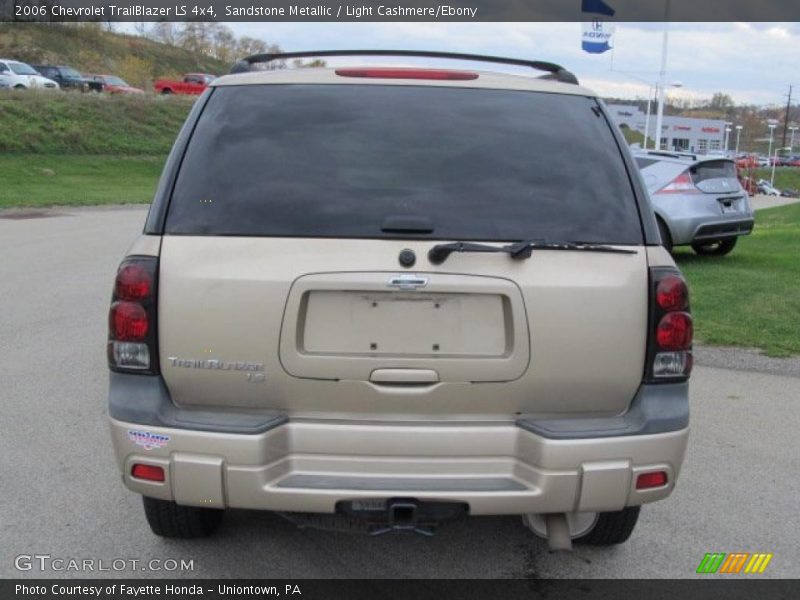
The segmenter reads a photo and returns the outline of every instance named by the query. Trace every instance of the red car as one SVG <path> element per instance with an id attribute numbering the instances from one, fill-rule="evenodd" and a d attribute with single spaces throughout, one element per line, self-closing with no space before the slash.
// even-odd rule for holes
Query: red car
<path id="1" fill-rule="evenodd" d="M 85 74 L 83 78 L 101 83 L 103 91 L 112 94 L 140 94 L 145 92 L 138 88 L 131 86 L 121 78 L 111 75 L 107 75 Z"/>
<path id="2" fill-rule="evenodd" d="M 195 73 L 185 74 L 182 80 L 177 80 L 163 79 L 155 81 L 154 88 L 156 93 L 165 94 L 182 94 L 197 95 L 201 94 L 216 77 L 209 74 Z"/>
<path id="3" fill-rule="evenodd" d="M 754 154 L 750 154 L 748 155 L 741 155 L 736 158 L 736 166 L 741 169 L 752 169 L 758 167 L 758 156 Z"/>

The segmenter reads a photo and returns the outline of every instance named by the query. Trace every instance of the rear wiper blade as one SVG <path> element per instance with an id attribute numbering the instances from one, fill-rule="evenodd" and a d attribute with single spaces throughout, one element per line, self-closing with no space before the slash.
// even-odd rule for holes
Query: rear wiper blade
<path id="1" fill-rule="evenodd" d="M 442 264 L 453 252 L 506 252 L 513 259 L 525 259 L 530 258 L 534 250 L 552 250 L 597 252 L 627 254 L 638 254 L 635 250 L 621 249 L 601 244 L 580 242 L 552 242 L 537 240 L 526 240 L 504 246 L 497 246 L 468 242 L 455 242 L 434 245 L 428 252 L 429 261 L 433 264 Z"/>
<path id="2" fill-rule="evenodd" d="M 469 242 L 454 242 L 450 243 L 438 244 L 429 249 L 428 258 L 432 264 L 441 264 L 454 252 L 477 252 L 481 253 L 504 252 L 509 252 L 509 246 L 492 246 L 484 244 Z M 523 258 L 513 255 L 511 256 L 514 258 Z"/>

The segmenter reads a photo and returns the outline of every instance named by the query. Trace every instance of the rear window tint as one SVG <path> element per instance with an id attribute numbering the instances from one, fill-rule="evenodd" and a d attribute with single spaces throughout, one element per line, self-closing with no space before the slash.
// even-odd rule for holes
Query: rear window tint
<path id="1" fill-rule="evenodd" d="M 511 241 L 533 239 L 639 244 L 643 239 L 632 186 L 608 122 L 594 110 L 598 104 L 591 98 L 528 92 L 419 86 L 342 85 L 249 85 L 214 89 L 193 133 L 176 181 L 166 221 L 167 234 L 375 238 L 402 237 Z M 433 232 L 408 234 L 382 232 L 386 219 L 420 218 L 433 226 Z"/>
<path id="2" fill-rule="evenodd" d="M 736 178 L 737 174 L 735 165 L 732 161 L 726 160 L 716 160 L 714 161 L 704 161 L 693 166 L 690 170 L 694 183 L 697 184 L 708 179 L 731 178 Z"/>

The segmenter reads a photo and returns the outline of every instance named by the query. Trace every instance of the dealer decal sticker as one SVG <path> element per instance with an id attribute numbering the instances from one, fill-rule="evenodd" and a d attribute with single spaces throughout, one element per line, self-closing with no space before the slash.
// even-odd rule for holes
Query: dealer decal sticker
<path id="1" fill-rule="evenodd" d="M 128 432 L 128 436 L 131 441 L 147 450 L 165 447 L 171 438 L 167 435 L 157 434 L 145 431 L 129 430 Z"/>

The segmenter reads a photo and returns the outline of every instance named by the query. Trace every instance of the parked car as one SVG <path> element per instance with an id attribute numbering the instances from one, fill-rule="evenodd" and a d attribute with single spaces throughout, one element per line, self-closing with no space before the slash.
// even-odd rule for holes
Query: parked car
<path id="1" fill-rule="evenodd" d="M 195 105 L 170 155 L 144 230 L 117 271 L 109 318 L 110 426 L 124 485 L 142 496 L 150 529 L 167 538 L 209 535 L 219 524 L 225 507 L 281 511 L 302 524 L 344 523 L 376 533 L 390 530 L 429 531 L 440 522 L 469 515 L 524 515 L 524 522 L 556 548 L 570 547 L 571 539 L 603 545 L 625 542 L 634 528 L 642 504 L 668 497 L 675 486 L 688 438 L 688 386 L 692 333 L 687 287 L 671 256 L 661 247 L 657 224 L 632 158 L 602 101 L 559 65 L 529 62 L 544 78 L 472 70 L 364 67 L 252 71 L 251 64 L 308 57 L 309 53 L 253 56 L 213 83 Z M 405 53 L 434 59 L 438 53 Z"/>
<path id="2" fill-rule="evenodd" d="M 709 150 L 703 155 L 708 158 L 725 159 L 730 158 L 732 154 L 730 151 L 720 150 Z M 686 152 L 688 153 L 672 152 L 678 154 L 695 154 Z"/>
<path id="3" fill-rule="evenodd" d="M 742 169 L 751 169 L 759 167 L 759 160 L 757 156 L 752 154 L 744 154 L 736 157 L 736 164 L 737 168 Z"/>
<path id="4" fill-rule="evenodd" d="M 772 158 L 771 165 L 773 161 L 776 166 L 789 166 L 793 158 L 789 156 L 778 156 Z"/>
<path id="5" fill-rule="evenodd" d="M 773 186 L 770 182 L 764 179 L 758 179 L 757 185 L 758 193 L 765 195 L 772 196 L 781 196 L 781 191 Z"/>
<path id="6" fill-rule="evenodd" d="M 0 59 L 0 88 L 21 90 L 38 88 L 45 89 L 58 89 L 59 85 L 54 81 L 43 76 L 38 73 L 29 65 L 25 63 L 10 59 Z"/>
<path id="7" fill-rule="evenodd" d="M 698 255 L 726 255 L 735 247 L 738 237 L 751 233 L 754 223 L 753 213 L 748 196 L 738 180 L 736 167 L 733 160 L 656 151 L 636 153 L 636 160 L 651 199 L 664 245 L 668 250 L 680 245 L 690 245 Z"/>
<path id="8" fill-rule="evenodd" d="M 93 91 L 98 92 L 102 92 L 102 84 L 86 79 L 77 71 L 70 67 L 62 65 L 33 65 L 34 69 L 44 76 L 57 82 L 62 89 L 67 90 L 78 90 L 84 92 Z"/>
<path id="9" fill-rule="evenodd" d="M 102 86 L 102 91 L 112 94 L 141 94 L 145 92 L 138 88 L 129 85 L 129 84 L 119 77 L 111 75 L 84 74 L 84 78 L 91 81 L 100 83 Z"/>
<path id="10" fill-rule="evenodd" d="M 157 80 L 154 85 L 154 89 L 156 93 L 165 94 L 179 94 L 198 95 L 202 93 L 215 78 L 214 75 L 198 73 L 191 73 L 185 75 L 181 80 L 165 79 Z"/>

